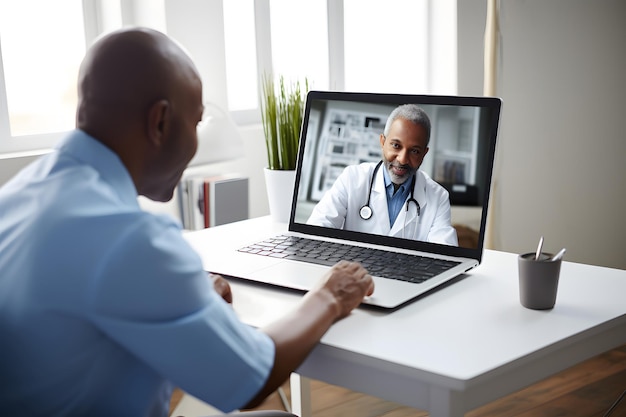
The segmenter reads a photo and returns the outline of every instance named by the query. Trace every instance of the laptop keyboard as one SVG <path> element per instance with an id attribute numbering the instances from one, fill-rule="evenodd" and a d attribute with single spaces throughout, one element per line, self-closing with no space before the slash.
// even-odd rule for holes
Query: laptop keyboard
<path id="1" fill-rule="evenodd" d="M 331 266 L 341 260 L 346 260 L 358 262 L 366 268 L 373 275 L 415 283 L 421 283 L 459 264 L 460 262 L 437 259 L 410 254 L 390 252 L 378 249 L 367 248 L 337 243 L 284 235 L 280 235 L 239 249 L 239 251 L 248 253 Z"/>

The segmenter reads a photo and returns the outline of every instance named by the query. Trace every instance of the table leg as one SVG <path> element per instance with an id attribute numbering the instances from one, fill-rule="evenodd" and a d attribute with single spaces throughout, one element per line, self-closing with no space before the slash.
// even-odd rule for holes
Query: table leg
<path id="1" fill-rule="evenodd" d="M 291 403 L 292 408 L 291 412 L 301 417 L 312 417 L 311 401 L 310 379 L 295 373 L 292 373 L 290 377 Z"/>
<path id="2" fill-rule="evenodd" d="M 439 387 L 430 387 L 429 400 L 430 406 L 429 411 L 429 417 L 462 417 L 465 413 L 463 398 L 462 393 Z"/>

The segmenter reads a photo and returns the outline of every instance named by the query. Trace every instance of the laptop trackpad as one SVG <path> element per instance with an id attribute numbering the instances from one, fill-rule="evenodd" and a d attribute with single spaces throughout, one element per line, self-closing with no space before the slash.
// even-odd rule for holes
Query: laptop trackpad
<path id="1" fill-rule="evenodd" d="M 328 271 L 330 267 L 293 261 L 284 261 L 248 274 L 254 280 L 285 287 L 308 291 L 316 285 Z"/>

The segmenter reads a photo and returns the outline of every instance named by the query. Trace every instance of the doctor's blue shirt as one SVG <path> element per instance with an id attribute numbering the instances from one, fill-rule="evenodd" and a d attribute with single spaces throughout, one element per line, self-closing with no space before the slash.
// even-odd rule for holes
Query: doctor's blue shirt
<path id="1" fill-rule="evenodd" d="M 167 416 L 173 385 L 225 411 L 236 409 L 247 403 L 265 383 L 274 362 L 274 345 L 268 336 L 241 323 L 231 308 L 214 290 L 199 257 L 182 237 L 179 223 L 168 217 L 146 213 L 138 206 L 136 190 L 129 174 L 115 153 L 84 132 L 74 131 L 54 150 L 26 168 L 0 190 L 0 415 L 59 416 Z"/>
<path id="2" fill-rule="evenodd" d="M 390 220 L 390 226 L 393 226 L 398 215 L 409 195 L 411 190 L 410 189 L 411 181 L 407 180 L 401 184 L 397 191 L 394 192 L 394 187 L 387 169 L 383 164 L 383 172 L 385 188 L 387 197 L 389 218 Z"/>

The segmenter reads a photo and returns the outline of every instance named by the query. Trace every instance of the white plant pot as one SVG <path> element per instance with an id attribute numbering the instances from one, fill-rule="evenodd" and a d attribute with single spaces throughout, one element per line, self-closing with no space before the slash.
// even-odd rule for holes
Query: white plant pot
<path id="1" fill-rule="evenodd" d="M 264 173 L 269 206 L 270 214 L 274 221 L 284 223 L 288 223 L 290 218 L 295 178 L 295 170 L 272 170 L 264 167 Z"/>

